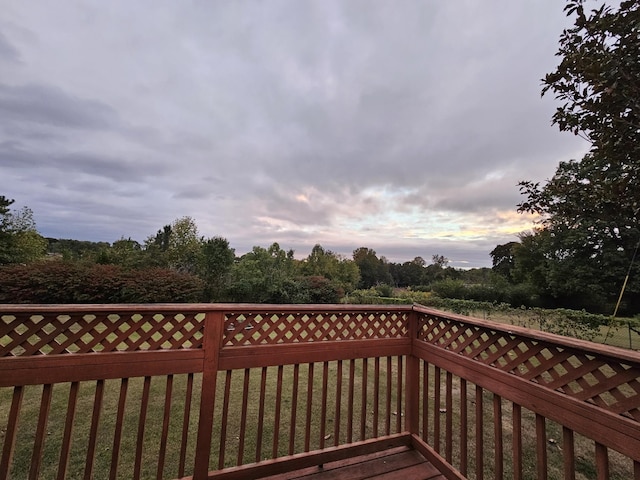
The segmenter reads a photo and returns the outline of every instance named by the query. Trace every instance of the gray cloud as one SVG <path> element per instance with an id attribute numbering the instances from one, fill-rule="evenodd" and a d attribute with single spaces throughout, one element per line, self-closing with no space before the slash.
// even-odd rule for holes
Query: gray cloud
<path id="1" fill-rule="evenodd" d="M 365 244 L 390 258 L 405 259 L 437 253 L 486 265 L 494 244 L 509 241 L 523 220 L 514 215 L 518 180 L 549 178 L 559 160 L 580 157 L 584 144 L 549 127 L 555 104 L 552 99 L 540 100 L 540 78 L 556 64 L 557 37 L 567 22 L 555 1 L 491 2 L 336 1 L 206 2 L 186 5 L 150 1 L 103 4 L 64 0 L 52 8 L 9 0 L 0 13 L 0 61 L 12 67 L 3 70 L 0 92 L 0 192 L 32 207 L 39 227 L 45 235 L 111 241 L 123 235 L 142 239 L 179 216 L 194 216 L 204 235 L 224 235 L 239 252 L 274 241 L 302 252 L 319 243 L 346 254 Z"/>
<path id="2" fill-rule="evenodd" d="M 31 84 L 33 85 L 16 86 L 0 85 L 0 108 L 4 116 L 4 121 L 11 122 L 26 122 L 53 126 L 58 128 L 85 129 L 106 129 L 113 128 L 118 122 L 117 114 L 114 109 L 100 102 L 93 100 L 84 100 L 71 97 L 59 88 Z"/>
<path id="3" fill-rule="evenodd" d="M 8 39 L 4 33 L 0 30 L 0 61 L 5 61 L 8 63 L 18 64 L 22 62 L 21 61 L 19 52 Z"/>

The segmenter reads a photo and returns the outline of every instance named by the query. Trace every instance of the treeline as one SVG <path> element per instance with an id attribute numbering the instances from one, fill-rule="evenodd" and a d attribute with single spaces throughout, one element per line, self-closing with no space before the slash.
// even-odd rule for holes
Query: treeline
<path id="1" fill-rule="evenodd" d="M 293 250 L 285 250 L 275 243 L 266 248 L 258 246 L 238 257 L 224 237 L 206 238 L 200 235 L 195 221 L 189 217 L 183 217 L 160 229 L 141 243 L 130 238 L 121 238 L 112 244 L 68 239 L 39 238 L 38 249 L 31 249 L 28 257 L 20 252 L 20 242 L 14 230 L 8 231 L 6 237 L 13 239 L 12 255 L 7 255 L 0 270 L 0 302 L 45 303 L 193 302 L 197 301 L 275 303 L 337 303 L 347 294 L 359 288 L 384 285 L 388 287 L 431 283 L 460 273 L 446 265 L 444 257 L 434 256 L 435 264 L 429 265 L 421 258 L 402 264 L 391 263 L 371 249 L 364 247 L 355 250 L 351 259 L 316 245 L 307 257 L 301 260 L 295 258 Z M 32 236 L 39 237 L 31 220 L 28 224 Z"/>
<path id="2" fill-rule="evenodd" d="M 306 258 L 296 259 L 293 250 L 284 250 L 277 242 L 267 247 L 256 246 L 248 253 L 238 256 L 224 237 L 202 237 L 192 217 L 180 218 L 160 229 L 141 243 L 130 238 L 122 238 L 112 243 L 48 238 L 42 238 L 37 232 L 29 209 L 10 211 L 11 201 L 4 200 L 4 213 L 0 212 L 0 303 L 112 303 L 189 302 L 310 303 L 337 303 L 359 295 L 397 298 L 402 291 L 426 292 L 439 298 L 504 304 L 516 307 L 574 308 L 609 314 L 613 311 L 616 290 L 603 281 L 610 274 L 602 272 L 589 286 L 577 267 L 558 278 L 549 275 L 560 270 L 541 249 L 541 243 L 536 241 L 542 234 L 522 236 L 522 241 L 499 245 L 490 253 L 494 267 L 464 270 L 451 268 L 443 255 L 433 255 L 429 264 L 421 256 L 402 263 L 391 262 L 371 248 L 359 247 L 348 258 L 316 244 Z M 638 312 L 636 283 L 632 280 L 619 312 L 627 314 Z"/>
<path id="3" fill-rule="evenodd" d="M 21 253 L 21 244 L 15 229 L 8 231 L 6 237 L 13 239 L 12 254 L 5 257 L 0 268 L 0 302 L 31 303 L 212 302 L 293 303 L 337 303 L 356 289 L 377 288 L 384 292 L 392 292 L 394 288 L 409 288 L 426 291 L 455 280 L 465 282 L 486 282 L 491 275 L 490 269 L 463 271 L 449 267 L 447 258 L 435 254 L 430 265 L 421 257 L 402 263 L 393 263 L 364 246 L 353 251 L 352 257 L 345 257 L 316 244 L 305 259 L 295 259 L 293 250 L 285 250 L 275 243 L 267 247 L 256 246 L 248 253 L 238 256 L 225 238 L 219 236 L 208 238 L 200 235 L 195 221 L 190 217 L 182 217 L 160 229 L 141 243 L 130 238 L 122 238 L 112 243 L 38 237 L 33 220 L 21 223 L 28 226 L 31 237 L 38 238 L 37 248 L 29 248 L 29 255 Z M 21 214 L 30 218 L 30 212 L 24 209 Z"/>

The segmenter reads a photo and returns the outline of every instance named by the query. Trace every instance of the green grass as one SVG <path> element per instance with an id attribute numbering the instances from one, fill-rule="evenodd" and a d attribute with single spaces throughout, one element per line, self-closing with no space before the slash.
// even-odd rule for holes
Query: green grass
<path id="1" fill-rule="evenodd" d="M 27 478 L 31 464 L 33 445 L 41 405 L 42 386 L 27 386 L 25 390 L 19 420 L 19 425 L 11 475 L 11 479 Z M 39 478 L 56 478 L 65 423 L 70 384 L 54 385 Z M 67 478 L 82 478 L 84 474 L 91 420 L 94 402 L 96 382 L 82 382 L 79 390 Z M 120 390 L 120 380 L 107 380 L 105 386 L 96 446 L 94 478 L 107 478 L 111 462 L 116 415 Z M 162 429 L 166 379 L 153 377 L 147 416 L 142 465 L 142 478 L 155 478 L 158 460 L 159 442 Z M 137 442 L 138 421 L 141 402 L 143 378 L 129 379 L 129 383 L 119 462 L 119 479 L 131 478 Z M 165 478 L 176 478 L 178 473 L 179 449 L 182 430 L 182 416 L 187 375 L 174 376 L 172 414 L 168 437 L 168 448 L 165 460 Z M 194 384 L 194 394 L 190 429 L 191 433 L 187 460 L 188 472 L 192 467 L 200 388 L 200 376 L 196 376 Z M 0 425 L 6 425 L 13 389 L 5 388 L 0 390 Z"/>
<path id="2" fill-rule="evenodd" d="M 337 362 L 329 362 L 325 432 L 321 431 L 323 363 L 315 363 L 312 388 L 311 415 L 307 420 L 308 365 L 300 365 L 295 430 L 295 454 L 305 450 L 305 432 L 308 420 L 310 435 L 308 450 L 318 449 L 323 436 L 326 447 L 334 444 Z M 39 416 L 43 386 L 27 386 L 24 393 L 10 478 L 27 478 L 31 465 L 34 439 Z M 151 384 L 143 447 L 142 478 L 156 478 L 164 411 L 166 377 L 153 377 Z M 56 478 L 69 396 L 69 384 L 54 385 L 39 478 Z M 116 416 L 120 391 L 120 380 L 107 380 L 105 384 L 95 455 L 94 478 L 109 478 Z M 79 391 L 67 478 L 83 478 L 96 386 L 96 382 L 82 382 Z M 129 380 L 117 478 L 131 478 L 134 467 L 143 384 L 142 377 Z M 175 375 L 173 386 L 171 416 L 165 460 L 164 478 L 177 478 L 187 375 Z M 225 446 L 224 467 L 237 465 L 241 418 L 244 370 L 232 371 Z M 252 463 L 256 457 L 261 369 L 250 369 L 250 375 L 243 463 Z M 271 458 L 274 434 L 277 367 L 270 367 L 267 371 L 263 420 L 264 427 L 260 459 Z M 360 429 L 360 410 L 362 386 L 362 361 L 355 362 L 353 440 L 372 437 L 373 363 L 371 359 L 369 366 L 367 420 L 364 434 Z M 289 454 L 290 422 L 292 409 L 293 366 L 284 366 L 283 374 L 279 437 L 277 455 Z M 218 377 L 210 463 L 210 469 L 217 469 L 226 372 L 219 372 Z M 191 410 L 190 431 L 185 474 L 190 475 L 193 468 L 202 375 L 195 375 Z M 346 443 L 349 364 L 347 360 L 343 364 L 342 383 L 340 444 Z M 2 388 L 0 392 L 0 424 L 5 432 L 13 392 L 13 388 Z M 395 432 L 395 416 L 393 416 L 391 432 Z M 381 413 L 385 397 L 381 394 Z M 384 375 L 386 362 L 380 368 Z M 394 401 L 392 411 L 397 410 Z M 385 429 L 382 421 L 380 431 Z"/>

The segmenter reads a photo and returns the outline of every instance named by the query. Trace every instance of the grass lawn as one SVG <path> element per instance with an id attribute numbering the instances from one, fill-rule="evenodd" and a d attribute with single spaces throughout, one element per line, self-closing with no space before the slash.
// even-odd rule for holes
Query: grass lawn
<path id="1" fill-rule="evenodd" d="M 309 365 L 300 365 L 294 436 L 294 454 L 305 450 L 307 422 L 310 430 L 308 450 L 318 449 L 323 438 L 326 447 L 334 444 L 337 362 L 329 362 L 327 372 L 329 386 L 325 400 L 322 395 L 323 363 L 313 364 L 312 402 L 308 405 Z M 141 478 L 156 478 L 165 403 L 166 378 L 152 378 L 145 428 L 141 474 Z M 11 478 L 27 478 L 31 464 L 33 441 L 39 415 L 42 386 L 26 387 L 20 418 L 20 424 Z M 106 381 L 96 447 L 94 478 L 108 478 L 113 448 L 114 431 L 121 380 Z M 95 382 L 83 382 L 80 388 L 67 478 L 83 478 L 95 391 Z M 138 422 L 143 391 L 143 378 L 130 379 L 119 459 L 118 479 L 131 479 L 138 441 Z M 69 385 L 56 385 L 53 390 L 40 478 L 55 478 L 64 428 L 69 389 Z M 176 478 L 178 474 L 187 375 L 176 375 L 173 379 L 171 411 L 163 474 L 164 478 Z M 245 371 L 238 370 L 231 373 L 223 466 L 234 466 L 238 461 L 241 441 L 239 434 L 243 417 L 242 402 Z M 367 365 L 367 406 L 365 412 L 365 431 L 361 431 L 363 361 L 355 361 L 352 435 L 353 441 L 373 437 L 374 359 L 369 359 Z M 470 432 L 460 432 L 459 408 L 461 396 L 458 379 L 454 377 L 452 395 L 453 463 L 458 464 L 460 456 L 460 435 L 467 435 L 468 443 L 469 473 L 475 469 L 475 386 L 469 383 L 466 397 Z M 245 419 L 246 429 L 241 464 L 256 461 L 262 369 L 251 369 L 249 373 L 248 401 Z M 272 458 L 278 368 L 269 367 L 265 379 L 265 401 L 260 459 Z M 283 380 L 277 455 L 288 455 L 292 413 L 293 365 L 282 369 Z M 483 391 L 484 468 L 486 478 L 493 477 L 494 433 L 493 394 Z M 524 478 L 535 478 L 536 444 L 535 414 L 522 409 Z M 445 400 L 446 374 L 442 373 L 440 404 L 434 405 L 434 368 L 430 367 L 428 443 L 434 445 L 434 409 L 440 419 L 440 446 L 444 456 L 446 417 Z M 562 478 L 562 430 L 557 424 L 547 421 L 546 443 L 550 478 Z M 209 468 L 218 468 L 219 460 L 226 372 L 219 372 L 213 439 Z M 595 478 L 594 443 L 576 434 L 577 479 Z M 201 375 L 195 374 L 185 474 L 192 474 Z M 502 400 L 505 461 L 505 479 L 512 476 L 511 436 L 512 414 L 511 402 Z M 349 397 L 349 361 L 344 361 L 342 371 L 340 443 L 346 442 L 349 431 L 347 416 Z M 632 464 L 610 451 L 612 479 L 632 478 Z M 381 416 L 385 415 L 386 383 L 386 358 L 380 360 L 379 409 Z M 0 390 L 0 425 L 6 425 L 13 389 Z M 394 381 L 389 431 L 395 432 L 398 418 L 395 397 L 396 386 Z M 326 402 L 326 417 L 324 429 L 321 424 L 322 401 Z M 381 418 L 378 425 L 379 434 L 384 434 L 386 420 Z M 398 361 L 394 358 L 391 366 L 395 374 Z"/>
<path id="2" fill-rule="evenodd" d="M 299 379 L 294 431 L 294 453 L 317 449 L 323 441 L 326 447 L 334 445 L 337 362 L 329 362 L 327 368 L 328 387 L 325 399 L 322 395 L 323 363 L 313 364 L 312 388 L 308 390 L 309 380 L 309 365 L 300 365 L 298 373 Z M 250 369 L 246 421 L 246 430 L 241 463 L 255 462 L 257 453 L 260 459 L 272 458 L 278 368 L 271 367 L 266 370 L 262 439 L 259 453 L 257 447 L 262 369 Z M 232 466 L 238 463 L 242 415 L 244 370 L 236 370 L 230 375 L 228 412 L 223 415 L 226 372 L 218 373 L 214 428 L 209 468 L 217 468 L 220 456 L 221 418 L 227 418 L 223 466 Z M 148 407 L 145 424 L 141 478 L 156 478 L 162 435 L 167 377 L 154 377 L 151 381 Z M 27 478 L 31 465 L 34 439 L 41 407 L 43 386 L 27 386 L 24 391 L 11 478 Z M 106 380 L 105 384 L 95 452 L 94 478 L 108 478 L 112 459 L 113 442 L 121 385 L 121 380 Z M 138 441 L 140 411 L 144 386 L 144 378 L 132 378 L 128 382 L 122 437 L 118 463 L 118 478 L 132 478 Z M 97 382 L 81 382 L 79 390 L 67 478 L 83 478 Z M 70 388 L 69 384 L 54 385 L 39 478 L 56 478 L 60 454 Z M 187 375 L 174 375 L 172 385 L 171 410 L 163 473 L 165 479 L 178 477 Z M 355 417 L 351 427 L 353 440 L 372 437 L 373 359 L 369 363 L 368 401 L 364 434 L 360 429 L 362 390 L 362 361 L 354 362 L 353 401 Z M 288 455 L 291 436 L 293 365 L 282 368 L 282 388 L 277 455 Z M 192 474 L 200 398 L 201 374 L 194 374 L 185 474 Z M 340 443 L 345 443 L 350 429 L 346 418 L 349 398 L 349 361 L 344 361 L 342 371 Z M 2 388 L 0 392 L 0 423 L 4 438 L 13 392 L 13 388 Z M 326 402 L 326 417 L 324 430 L 321 425 L 322 402 Z M 381 363 L 381 376 L 386 377 L 386 361 Z M 380 393 L 380 412 L 384 413 L 384 396 Z M 395 417 L 392 413 L 391 431 L 395 432 Z M 378 430 L 384 432 L 385 425 L 383 420 Z M 392 411 L 397 411 L 393 398 Z M 307 423 L 310 436 L 306 437 Z M 395 359 L 392 368 L 397 368 Z"/>

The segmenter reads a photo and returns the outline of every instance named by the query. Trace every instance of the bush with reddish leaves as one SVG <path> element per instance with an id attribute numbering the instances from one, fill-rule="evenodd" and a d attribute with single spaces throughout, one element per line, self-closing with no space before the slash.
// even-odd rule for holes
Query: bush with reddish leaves
<path id="1" fill-rule="evenodd" d="M 36 303 L 40 304 L 59 303 L 143 303 L 176 302 L 197 302 L 202 300 L 203 282 L 196 276 L 159 268 L 149 268 L 128 270 L 118 266 L 110 265 L 72 263 L 57 261 L 47 261 L 21 265 L 13 265 L 0 268 L 0 303 Z"/>

